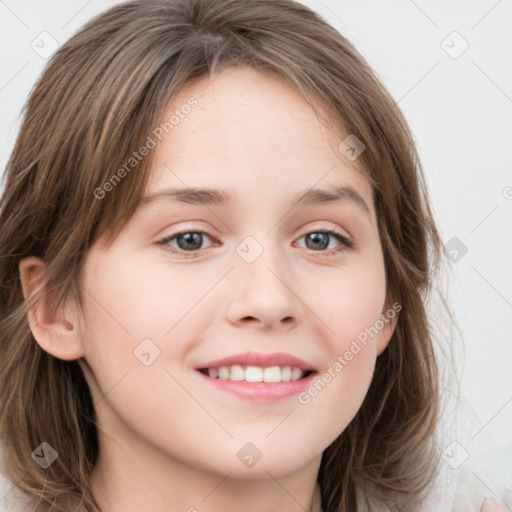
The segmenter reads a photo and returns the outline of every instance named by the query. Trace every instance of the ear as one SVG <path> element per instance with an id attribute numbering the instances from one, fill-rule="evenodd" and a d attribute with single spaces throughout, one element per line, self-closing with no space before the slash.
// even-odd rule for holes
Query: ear
<path id="1" fill-rule="evenodd" d="M 380 355 L 388 345 L 395 330 L 398 320 L 399 312 L 402 308 L 402 305 L 396 301 L 391 304 L 391 300 L 386 300 L 386 303 L 381 314 L 380 319 L 384 325 L 379 331 L 377 346 L 377 355 Z"/>
<path id="2" fill-rule="evenodd" d="M 44 289 L 46 265 L 41 259 L 31 256 L 22 260 L 19 265 L 20 278 L 24 297 L 28 299 L 40 288 L 41 294 L 38 301 L 29 306 L 27 314 L 30 328 L 36 341 L 43 350 L 57 358 L 64 360 L 73 360 L 85 356 L 76 319 L 60 310 L 51 316 L 48 314 L 49 306 L 47 291 Z"/>

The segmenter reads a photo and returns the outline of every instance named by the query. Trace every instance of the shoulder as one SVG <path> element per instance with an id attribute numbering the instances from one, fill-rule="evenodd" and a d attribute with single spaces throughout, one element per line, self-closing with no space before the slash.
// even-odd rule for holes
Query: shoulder
<path id="1" fill-rule="evenodd" d="M 512 510 L 510 500 L 512 496 L 512 444 L 509 440 L 497 437 L 482 425 L 465 399 L 458 397 L 457 399 L 451 398 L 444 411 L 437 434 L 437 439 L 441 450 L 440 470 L 434 482 L 424 508 L 419 512 L 481 512 L 484 501 L 487 497 L 495 498 Z"/>
<path id="2" fill-rule="evenodd" d="M 2 477 L 2 496 L 0 500 L 0 512 L 36 512 L 39 504 L 39 500 L 30 496 L 14 485 L 7 483 L 7 489 L 5 486 L 5 477 Z M 38 512 L 41 510 L 39 506 Z"/>
<path id="3" fill-rule="evenodd" d="M 6 476 L 0 473 L 0 512 L 47 512 L 48 506 L 42 505 L 39 498 L 31 496 L 12 483 Z M 68 499 L 61 502 L 61 506 L 70 511 L 77 512 L 88 512 L 82 505 L 81 509 L 79 500 L 73 499 Z"/>

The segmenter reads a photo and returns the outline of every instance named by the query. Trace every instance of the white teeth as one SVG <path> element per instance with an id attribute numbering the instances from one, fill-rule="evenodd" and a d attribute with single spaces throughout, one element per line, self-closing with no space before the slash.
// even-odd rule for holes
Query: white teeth
<path id="1" fill-rule="evenodd" d="M 293 368 L 291 375 L 291 380 L 296 380 L 300 379 L 303 373 L 301 369 L 297 368 Z"/>
<path id="2" fill-rule="evenodd" d="M 219 370 L 219 379 L 225 380 L 229 379 L 229 369 L 226 367 L 220 367 Z"/>
<path id="3" fill-rule="evenodd" d="M 264 372 L 263 368 L 254 366 L 247 366 L 245 370 L 245 380 L 248 382 L 263 382 L 263 372 Z"/>
<path id="4" fill-rule="evenodd" d="M 218 378 L 222 380 L 227 380 L 240 381 L 244 380 L 248 382 L 270 382 L 293 381 L 298 380 L 304 376 L 305 372 L 299 368 L 288 366 L 274 366 L 265 368 L 254 366 L 248 366 L 244 368 L 242 365 L 233 365 L 228 367 L 225 366 L 217 368 L 208 368 L 208 375 L 212 378 Z"/>
<path id="5" fill-rule="evenodd" d="M 233 365 L 230 372 L 229 373 L 229 368 L 225 368 L 228 370 L 228 375 L 230 380 L 239 381 L 244 380 L 244 370 L 242 366 L 238 365 Z"/>
<path id="6" fill-rule="evenodd" d="M 263 380 L 266 382 L 280 382 L 282 378 L 281 375 L 281 370 L 278 366 L 274 366 L 272 367 L 268 367 L 264 369 L 263 374 Z"/>
<path id="7" fill-rule="evenodd" d="M 219 374 L 219 373 L 217 368 L 209 368 L 208 371 L 209 376 L 213 378 L 217 378 Z"/>
<path id="8" fill-rule="evenodd" d="M 281 377 L 282 381 L 288 381 L 292 380 L 292 370 L 290 366 L 286 366 L 281 369 Z"/>

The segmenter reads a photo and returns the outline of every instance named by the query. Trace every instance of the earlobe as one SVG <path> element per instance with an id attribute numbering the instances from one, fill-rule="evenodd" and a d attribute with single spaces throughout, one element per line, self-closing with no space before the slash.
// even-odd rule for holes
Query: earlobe
<path id="1" fill-rule="evenodd" d="M 84 356 L 83 349 L 77 326 L 59 310 L 53 316 L 48 314 L 49 309 L 48 296 L 44 288 L 46 265 L 41 259 L 31 256 L 20 261 L 19 270 L 21 284 L 25 301 L 40 291 L 39 299 L 32 304 L 28 304 L 27 317 L 31 331 L 36 341 L 41 348 L 55 357 L 64 360 L 74 360 Z"/>

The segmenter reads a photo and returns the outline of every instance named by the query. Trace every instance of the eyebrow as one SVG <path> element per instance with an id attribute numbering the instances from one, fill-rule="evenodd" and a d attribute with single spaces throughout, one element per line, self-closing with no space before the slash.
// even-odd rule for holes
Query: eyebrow
<path id="1" fill-rule="evenodd" d="M 228 191 L 224 190 L 209 188 L 169 188 L 160 190 L 146 196 L 142 200 L 143 205 L 163 200 L 171 200 L 200 206 L 221 205 L 232 202 L 232 196 Z M 310 189 L 299 191 L 294 197 L 291 203 L 291 207 L 324 204 L 339 201 L 347 201 L 356 205 L 368 214 L 371 221 L 371 212 L 367 204 L 357 190 L 351 186 L 336 187 L 332 190 Z"/>

